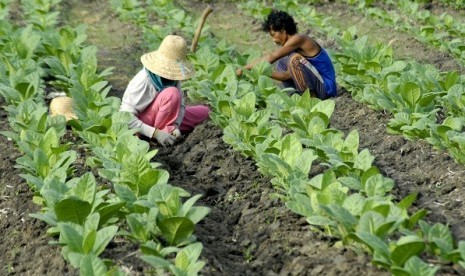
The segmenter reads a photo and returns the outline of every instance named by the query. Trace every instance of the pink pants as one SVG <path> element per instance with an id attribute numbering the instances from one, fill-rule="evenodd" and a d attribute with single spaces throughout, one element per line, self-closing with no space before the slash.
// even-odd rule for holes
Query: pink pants
<path id="1" fill-rule="evenodd" d="M 155 99 L 138 117 L 142 121 L 146 124 L 166 132 L 171 133 L 175 128 L 175 122 L 178 116 L 180 109 L 182 97 L 181 92 L 175 87 L 168 87 L 160 92 Z M 206 106 L 202 105 L 197 105 L 193 106 L 186 106 L 184 117 L 178 129 L 183 133 L 189 132 L 193 130 L 195 126 L 196 126 L 209 118 L 209 113 L 210 109 Z"/>

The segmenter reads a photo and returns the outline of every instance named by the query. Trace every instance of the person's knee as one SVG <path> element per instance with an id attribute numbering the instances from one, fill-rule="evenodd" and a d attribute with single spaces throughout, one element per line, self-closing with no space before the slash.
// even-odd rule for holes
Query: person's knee
<path id="1" fill-rule="evenodd" d="M 297 53 L 292 53 L 289 58 L 288 65 L 288 67 L 294 67 L 299 66 L 302 62 L 303 59 L 305 59 L 301 54 Z"/>
<path id="2" fill-rule="evenodd" d="M 201 106 L 204 111 L 204 113 L 208 113 L 207 114 L 211 111 L 209 107 L 205 105 L 203 105 Z"/>
<path id="3" fill-rule="evenodd" d="M 167 87 L 161 91 L 157 97 L 158 98 L 161 105 L 162 106 L 172 105 L 176 106 L 180 104 L 182 98 L 181 93 L 178 88 L 174 87 Z"/>
<path id="4" fill-rule="evenodd" d="M 198 110 L 199 114 L 201 114 L 203 118 L 203 120 L 206 120 L 209 116 L 210 111 L 211 111 L 209 107 L 204 105 L 200 105 L 199 107 L 198 105 Z"/>
<path id="5" fill-rule="evenodd" d="M 163 96 L 168 97 L 174 100 L 174 99 L 181 98 L 181 94 L 178 88 L 173 86 L 163 89 L 160 93 L 160 95 L 165 95 Z"/>

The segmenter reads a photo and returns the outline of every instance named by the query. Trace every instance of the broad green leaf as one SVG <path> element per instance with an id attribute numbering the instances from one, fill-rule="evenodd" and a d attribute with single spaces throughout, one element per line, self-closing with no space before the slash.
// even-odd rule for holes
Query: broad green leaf
<path id="1" fill-rule="evenodd" d="M 420 98 L 421 94 L 420 88 L 417 83 L 409 82 L 401 86 L 403 90 L 401 92 L 402 96 L 407 102 L 410 108 L 414 109 L 413 108 Z"/>
<path id="2" fill-rule="evenodd" d="M 444 254 L 448 252 L 453 250 L 454 246 L 454 239 L 450 230 L 448 226 L 443 224 L 437 223 L 430 228 L 430 230 L 427 236 L 430 242 L 434 242 L 435 243 L 437 247 L 441 249 L 441 253 Z"/>
<path id="3" fill-rule="evenodd" d="M 363 214 L 358 222 L 357 228 L 357 232 L 364 232 L 374 234 L 376 234 L 378 227 L 384 223 L 385 219 L 382 215 L 376 212 L 372 211 L 370 211 L 363 213 Z"/>
<path id="4" fill-rule="evenodd" d="M 28 216 L 41 220 L 45 222 L 49 225 L 52 226 L 56 226 L 57 224 L 57 219 L 55 213 L 52 211 L 48 211 L 45 213 L 33 213 Z"/>
<path id="5" fill-rule="evenodd" d="M 323 101 L 319 101 L 309 110 L 312 112 L 320 112 L 324 114 L 327 118 L 331 118 L 332 115 L 335 107 L 335 101 L 333 100 L 327 100 Z"/>
<path id="6" fill-rule="evenodd" d="M 201 270 L 204 265 L 204 262 L 199 262 L 198 259 L 200 256 L 202 249 L 202 244 L 197 242 L 189 245 L 185 247 L 178 253 L 176 257 L 175 262 L 176 267 L 181 269 L 183 271 L 188 275 L 196 275 Z"/>
<path id="7" fill-rule="evenodd" d="M 224 69 L 221 75 L 217 80 L 223 80 L 223 83 L 226 83 L 225 91 L 229 91 L 231 94 L 235 94 L 237 92 L 238 88 L 238 82 L 236 77 L 235 70 L 232 64 L 228 64 Z"/>
<path id="8" fill-rule="evenodd" d="M 412 256 L 405 264 L 404 268 L 409 274 L 407 275 L 416 276 L 434 276 L 439 269 L 439 267 L 426 263 L 416 256 Z"/>
<path id="9" fill-rule="evenodd" d="M 355 169 L 359 169 L 363 171 L 366 171 L 371 168 L 373 160 L 374 160 L 374 156 L 371 155 L 368 149 L 363 149 L 355 158 L 354 163 L 354 167 Z"/>
<path id="10" fill-rule="evenodd" d="M 192 207 L 188 212 L 186 215 L 187 218 L 191 220 L 194 224 L 196 224 L 203 219 L 210 213 L 211 209 L 207 207 L 199 206 L 195 207 Z"/>
<path id="11" fill-rule="evenodd" d="M 186 271 L 190 263 L 189 259 L 187 255 L 184 251 L 180 251 L 176 256 L 175 262 L 175 266 L 183 271 Z"/>
<path id="12" fill-rule="evenodd" d="M 71 264 L 74 268 L 79 268 L 82 260 L 85 255 L 79 252 L 74 252 L 70 251 L 65 247 L 63 247 L 62 250 L 62 255 L 65 256 L 65 259 L 68 259 Z"/>
<path id="13" fill-rule="evenodd" d="M 319 192 L 317 196 L 319 203 L 324 204 L 333 204 L 342 205 L 344 201 L 347 197 L 348 189 L 347 187 L 341 185 L 339 182 L 335 181 L 328 184 L 327 185 L 323 190 Z"/>
<path id="14" fill-rule="evenodd" d="M 175 245 L 192 235 L 194 231 L 194 226 L 193 222 L 186 218 L 182 217 L 172 217 L 161 220 L 158 226 L 162 233 L 165 238 L 170 245 Z"/>
<path id="15" fill-rule="evenodd" d="M 338 180 L 340 183 L 349 188 L 356 191 L 360 191 L 361 189 L 361 185 L 359 180 L 353 177 L 339 177 Z"/>
<path id="16" fill-rule="evenodd" d="M 132 213 L 126 216 L 126 220 L 131 231 L 131 235 L 137 239 L 141 242 L 145 242 L 148 240 L 149 236 L 149 229 L 146 227 L 147 221 L 145 214 L 142 214 Z"/>
<path id="17" fill-rule="evenodd" d="M 375 175 L 376 175 L 380 174 L 379 169 L 376 167 L 372 167 L 367 170 L 364 171 L 362 175 L 360 180 L 361 180 L 362 187 L 364 187 L 367 180 L 371 177 Z"/>
<path id="18" fill-rule="evenodd" d="M 234 103 L 233 108 L 236 113 L 245 117 L 246 118 L 250 117 L 255 111 L 256 95 L 252 92 L 251 92 L 245 95 L 240 99 L 234 101 Z"/>
<path id="19" fill-rule="evenodd" d="M 137 202 L 137 197 L 135 193 L 130 189 L 127 186 L 118 184 L 114 184 L 114 188 L 117 195 L 121 200 L 127 203 L 132 205 L 136 200 Z"/>
<path id="20" fill-rule="evenodd" d="M 101 254 L 109 243 L 114 237 L 118 231 L 118 227 L 114 225 L 106 227 L 105 227 L 97 231 L 97 233 L 93 249 L 93 253 L 97 256 Z"/>
<path id="21" fill-rule="evenodd" d="M 312 117 L 310 121 L 308 123 L 307 132 L 310 137 L 317 134 L 320 134 L 327 130 L 327 125 L 326 123 L 321 117 L 317 116 L 316 117 Z"/>
<path id="22" fill-rule="evenodd" d="M 387 218 L 390 213 L 391 207 L 391 203 L 385 203 L 383 202 L 378 205 L 373 207 L 372 210 L 380 214 L 384 217 Z"/>
<path id="23" fill-rule="evenodd" d="M 408 220 L 408 222 L 406 228 L 409 229 L 413 229 L 421 219 L 427 215 L 427 210 L 423 209 L 420 209 L 411 216 Z"/>
<path id="24" fill-rule="evenodd" d="M 343 150 L 347 149 L 350 152 L 355 156 L 357 155 L 359 146 L 359 135 L 357 129 L 353 130 L 349 133 L 344 141 L 343 146 L 344 147 Z"/>
<path id="25" fill-rule="evenodd" d="M 297 157 L 294 164 L 293 164 L 296 170 L 303 173 L 304 175 L 308 175 L 312 167 L 313 160 L 314 161 L 318 159 L 318 157 L 313 150 L 304 149 L 301 155 Z"/>
<path id="26" fill-rule="evenodd" d="M 311 186 L 320 190 L 321 190 L 328 186 L 335 181 L 336 181 L 335 177 L 334 172 L 330 171 L 327 171 L 323 174 L 321 174 L 317 175 L 310 180 L 309 182 L 310 186 Z"/>
<path id="27" fill-rule="evenodd" d="M 367 232 L 357 232 L 356 234 L 355 232 L 355 237 L 365 244 L 370 248 L 371 252 L 376 252 L 385 258 L 389 260 L 391 259 L 391 255 L 388 246 L 385 242 L 375 235 Z"/>
<path id="28" fill-rule="evenodd" d="M 312 225 L 321 226 L 331 226 L 336 227 L 337 225 L 335 221 L 329 218 L 322 216 L 320 216 L 316 215 L 318 216 L 313 216 L 307 217 L 307 222 Z"/>
<path id="29" fill-rule="evenodd" d="M 391 269 L 392 265 L 392 262 L 389 256 L 384 255 L 384 253 L 380 251 L 375 251 L 374 250 L 372 263 L 378 266 L 379 266 L 383 267 L 387 269 Z"/>
<path id="30" fill-rule="evenodd" d="M 456 131 L 460 131 L 465 124 L 465 121 L 463 117 L 458 118 L 456 117 L 447 117 L 443 122 L 442 124 L 445 126 L 450 127 L 450 129 L 452 129 Z"/>
<path id="31" fill-rule="evenodd" d="M 107 271 L 107 268 L 103 260 L 92 254 L 87 254 L 89 255 L 85 255 L 82 259 L 79 267 L 80 271 L 80 275 L 87 275 L 92 276 L 105 275 Z"/>
<path id="32" fill-rule="evenodd" d="M 83 227 L 83 235 L 84 239 L 86 239 L 88 234 L 92 232 L 96 232 L 98 228 L 99 224 L 100 217 L 98 213 L 93 213 L 87 217 Z M 92 243 L 93 245 L 93 241 L 92 239 Z"/>
<path id="33" fill-rule="evenodd" d="M 141 254 L 144 255 L 151 255 L 161 257 L 165 256 L 164 255 L 162 251 L 162 245 L 159 243 L 154 241 L 154 240 L 150 240 L 140 245 Z M 176 249 L 174 252 L 175 252 L 179 250 L 180 249 Z M 174 253 L 172 252 L 170 252 L 170 253 Z"/>
<path id="34" fill-rule="evenodd" d="M 280 156 L 282 159 L 284 161 L 292 167 L 294 166 L 295 162 L 297 159 L 302 153 L 303 148 L 298 136 L 294 134 L 289 134 L 291 135 L 286 135 L 283 139 L 281 143 L 281 147 Z"/>
<path id="35" fill-rule="evenodd" d="M 395 276 L 412 276 L 408 271 L 401 267 L 393 265 L 394 266 L 388 267 L 390 268 L 390 272 Z M 421 276 L 423 275 L 419 275 L 417 276 Z"/>
<path id="36" fill-rule="evenodd" d="M 92 249 L 95 242 L 96 237 L 96 233 L 97 233 L 96 229 L 92 229 L 90 232 L 86 233 L 86 234 L 83 240 L 82 249 L 84 254 L 86 254 L 90 253 Z"/>
<path id="37" fill-rule="evenodd" d="M 99 223 L 101 227 L 103 225 L 112 218 L 118 217 L 117 215 L 126 203 L 122 201 L 119 202 L 105 203 L 99 205 L 96 210 L 100 215 L 100 221 Z"/>
<path id="38" fill-rule="evenodd" d="M 407 210 L 416 199 L 418 194 L 417 192 L 410 194 L 406 197 L 401 200 L 397 205 L 397 206 L 403 210 Z"/>
<path id="39" fill-rule="evenodd" d="M 59 242 L 62 244 L 66 245 L 69 249 L 70 251 L 79 253 L 83 253 L 82 247 L 83 241 L 82 233 L 83 231 L 82 227 L 76 224 L 67 222 L 59 222 L 58 227 L 60 231 Z"/>
<path id="40" fill-rule="evenodd" d="M 343 203 L 343 207 L 349 211 L 353 216 L 357 217 L 361 215 L 365 204 L 366 199 L 362 195 L 358 193 L 354 193 L 349 196 L 345 199 Z"/>
<path id="41" fill-rule="evenodd" d="M 58 135 L 55 129 L 53 128 L 49 128 L 43 137 L 43 140 L 39 141 L 39 146 L 44 152 L 47 156 L 51 157 L 53 153 L 53 149 L 59 146 Z"/>
<path id="42" fill-rule="evenodd" d="M 123 162 L 123 169 L 120 175 L 121 179 L 121 183 L 123 183 L 127 185 L 139 196 L 147 194 L 151 187 L 154 186 L 157 180 L 157 170 L 152 168 L 148 160 L 146 160 L 141 154 L 136 156 L 128 157 Z"/>
<path id="43" fill-rule="evenodd" d="M 166 259 L 155 256 L 147 255 L 143 255 L 142 254 L 141 259 L 149 264 L 155 268 L 169 269 L 169 267 L 173 264 L 167 260 Z"/>
<path id="44" fill-rule="evenodd" d="M 287 163 L 283 161 L 280 157 L 274 154 L 268 153 L 264 153 L 260 158 L 259 162 L 269 171 L 267 172 L 273 175 L 271 176 L 281 177 L 279 178 L 287 179 L 287 178 L 292 170 L 291 166 Z"/>
<path id="45" fill-rule="evenodd" d="M 162 203 L 163 206 L 166 206 L 168 211 L 164 211 L 164 209 L 160 208 L 160 212 L 165 216 L 176 216 L 181 208 L 182 207 L 180 197 L 177 191 L 173 189 L 167 196 Z M 159 204 L 159 202 L 156 203 Z"/>
<path id="46" fill-rule="evenodd" d="M 292 195 L 290 199 L 286 202 L 286 206 L 292 211 L 305 217 L 309 217 L 315 214 L 314 213 L 311 203 L 311 199 L 306 195 L 300 194 L 301 193 L 297 193 Z"/>
<path id="47" fill-rule="evenodd" d="M 33 161 L 34 159 L 35 169 L 36 173 L 43 178 L 47 177 L 49 173 L 50 169 L 49 159 L 45 152 L 39 148 L 36 148 L 34 152 Z"/>
<path id="48" fill-rule="evenodd" d="M 407 63 L 404 61 L 397 60 L 389 66 L 383 68 L 381 72 L 380 73 L 381 75 L 386 76 L 391 73 L 398 74 L 398 73 L 403 71 L 407 66 Z"/>
<path id="49" fill-rule="evenodd" d="M 358 221 L 357 220 L 348 210 L 341 206 L 336 204 L 332 204 L 328 205 L 320 205 L 320 208 L 325 211 L 326 214 L 330 217 L 341 223 L 348 232 L 352 231 L 353 227 L 355 227 Z"/>
<path id="50" fill-rule="evenodd" d="M 93 173 L 87 173 L 80 177 L 78 182 L 77 185 L 72 188 L 68 193 L 69 195 L 74 196 L 83 201 L 85 201 L 92 205 L 94 201 L 95 195 L 97 191 L 96 183 L 95 178 L 92 174 Z"/>
<path id="51" fill-rule="evenodd" d="M 218 111 L 222 114 L 228 118 L 231 118 L 232 116 L 232 109 L 231 104 L 233 104 L 229 101 L 220 100 L 219 102 L 218 100 Z"/>
<path id="52" fill-rule="evenodd" d="M 368 197 L 374 196 L 378 196 L 382 197 L 386 195 L 389 191 L 391 191 L 394 186 L 394 182 L 392 179 L 388 178 L 385 177 L 380 174 L 372 176 L 368 179 L 367 180 L 363 188 Z"/>
<path id="53" fill-rule="evenodd" d="M 87 217 L 90 213 L 92 208 L 90 204 L 75 197 L 69 197 L 57 202 L 54 208 L 58 221 L 61 222 L 63 221 L 76 223 L 77 224 L 82 225 Z"/>
<path id="54" fill-rule="evenodd" d="M 401 224 L 402 220 L 397 221 L 393 219 L 389 220 L 385 221 L 387 222 L 380 224 L 375 233 L 378 236 L 382 238 L 385 238 L 397 229 L 397 225 Z"/>
<path id="55" fill-rule="evenodd" d="M 391 257 L 394 263 L 398 265 L 403 266 L 406 261 L 413 256 L 419 255 L 425 249 L 426 245 L 424 241 L 420 237 L 411 235 L 409 236 L 405 236 L 400 238 L 395 245 L 395 248 L 392 250 Z"/>
<path id="56" fill-rule="evenodd" d="M 45 200 L 46 201 L 46 205 L 52 208 L 56 203 L 64 198 L 69 188 L 64 183 L 66 176 L 60 178 L 59 176 L 55 175 L 51 178 L 48 178 L 44 179 L 43 187 L 40 191 L 40 193 Z"/>

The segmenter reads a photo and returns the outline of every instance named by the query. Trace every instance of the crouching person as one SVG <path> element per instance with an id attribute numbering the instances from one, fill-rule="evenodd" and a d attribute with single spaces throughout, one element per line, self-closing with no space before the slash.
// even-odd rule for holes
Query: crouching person
<path id="1" fill-rule="evenodd" d="M 181 81 L 191 78 L 195 72 L 191 64 L 187 59 L 187 43 L 182 37 L 175 35 L 168 35 L 162 42 L 157 50 L 143 55 L 141 61 L 144 67 L 135 75 L 129 83 L 123 95 L 120 111 L 129 112 L 135 116 L 129 121 L 129 127 L 141 129 L 139 134 L 156 141 L 163 146 L 173 145 L 183 134 L 191 131 L 199 124 L 209 118 L 209 108 L 203 105 L 185 106 L 183 94 L 181 87 Z"/>

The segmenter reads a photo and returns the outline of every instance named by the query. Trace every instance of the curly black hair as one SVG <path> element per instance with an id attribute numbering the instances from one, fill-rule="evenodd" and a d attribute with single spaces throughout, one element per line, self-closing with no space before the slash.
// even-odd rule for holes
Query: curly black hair
<path id="1" fill-rule="evenodd" d="M 296 34 L 297 32 L 297 24 L 294 20 L 292 16 L 291 16 L 286 12 L 278 10 L 273 10 L 267 17 L 262 24 L 262 30 L 266 32 L 268 32 L 272 30 L 274 31 L 278 31 L 285 30 L 287 34 L 292 35 Z"/>

